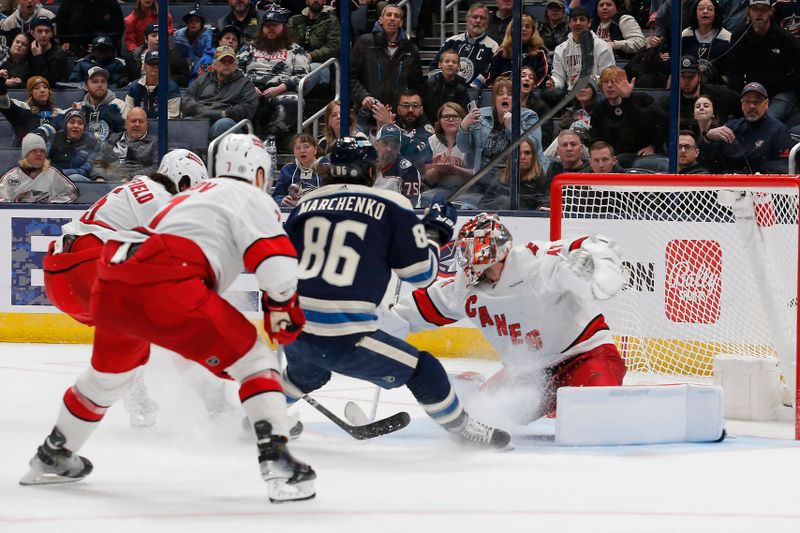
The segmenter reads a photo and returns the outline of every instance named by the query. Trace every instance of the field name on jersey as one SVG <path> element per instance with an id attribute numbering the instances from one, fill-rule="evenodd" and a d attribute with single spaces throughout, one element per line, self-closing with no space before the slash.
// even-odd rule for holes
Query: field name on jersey
<path id="1" fill-rule="evenodd" d="M 543 345 L 541 338 L 540 331 L 536 329 L 531 330 L 525 334 L 523 339 L 520 322 L 507 325 L 507 320 L 505 314 L 494 314 L 494 321 L 487 307 L 483 305 L 476 307 L 478 300 L 478 296 L 473 294 L 467 297 L 465 304 L 465 312 L 468 318 L 479 318 L 481 329 L 492 326 L 496 327 L 497 335 L 501 337 L 508 336 L 514 345 L 526 344 L 530 350 L 535 351 L 540 350 Z"/>
<path id="2" fill-rule="evenodd" d="M 138 204 L 143 204 L 153 199 L 154 195 L 149 189 L 147 184 L 140 180 L 136 179 L 130 183 L 129 190 L 133 195 L 136 200 Z"/>
<path id="3" fill-rule="evenodd" d="M 361 196 L 343 196 L 335 198 L 327 198 L 315 199 L 301 203 L 299 207 L 301 214 L 311 211 L 355 211 L 372 217 L 376 220 L 381 220 L 384 214 L 386 206 L 385 204 L 375 199 Z"/>

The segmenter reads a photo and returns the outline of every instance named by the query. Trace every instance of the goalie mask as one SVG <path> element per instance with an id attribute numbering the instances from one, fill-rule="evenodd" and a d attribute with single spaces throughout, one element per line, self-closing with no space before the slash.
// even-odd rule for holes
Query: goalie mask
<path id="1" fill-rule="evenodd" d="M 204 180 L 208 179 L 207 171 L 204 163 L 195 153 L 185 149 L 176 149 L 167 153 L 162 159 L 158 168 L 157 172 L 166 176 L 176 185 L 176 191 L 181 191 L 181 182 L 184 178 L 188 178 L 188 186 L 191 187 Z"/>
<path id="2" fill-rule="evenodd" d="M 505 226 L 501 223 L 498 216 L 494 214 L 481 213 L 467 221 L 460 229 L 456 243 L 456 261 L 466 276 L 467 286 L 473 286 L 479 283 L 483 278 L 485 271 L 492 266 L 503 261 L 512 247 L 512 236 Z"/>
<path id="3" fill-rule="evenodd" d="M 272 168 L 270 156 L 261 140 L 253 134 L 229 134 L 221 140 L 214 153 L 214 177 L 226 177 L 239 179 L 255 185 L 257 175 L 262 172 L 264 176 L 264 185 L 263 190 L 270 190 L 272 178 Z"/>

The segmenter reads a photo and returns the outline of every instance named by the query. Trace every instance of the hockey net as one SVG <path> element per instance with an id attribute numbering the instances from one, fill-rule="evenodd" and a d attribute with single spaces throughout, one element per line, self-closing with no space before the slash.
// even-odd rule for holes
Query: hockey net
<path id="1" fill-rule="evenodd" d="M 639 382 L 657 382 L 663 380 L 712 381 L 716 356 L 723 354 L 738 358 L 776 361 L 780 374 L 781 403 L 797 406 L 797 388 L 798 178 L 783 176 L 702 176 L 639 174 L 564 174 L 555 179 L 551 191 L 551 239 L 590 233 L 603 233 L 620 243 L 628 277 L 624 289 L 602 307 L 629 372 Z M 800 438 L 798 419 L 795 409 L 795 437 Z"/>

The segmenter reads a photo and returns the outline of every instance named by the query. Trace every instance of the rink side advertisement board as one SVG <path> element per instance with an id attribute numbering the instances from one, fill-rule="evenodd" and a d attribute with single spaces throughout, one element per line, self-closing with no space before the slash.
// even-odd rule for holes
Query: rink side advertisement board
<path id="1" fill-rule="evenodd" d="M 92 343 L 93 329 L 80 324 L 51 305 L 44 292 L 42 262 L 50 242 L 61 233 L 61 225 L 80 217 L 86 206 L 37 206 L 25 208 L 2 206 L 0 210 L 0 342 Z M 455 327 L 412 335 L 419 342 L 443 355 L 463 355 L 466 349 L 472 356 L 494 357 L 494 351 L 469 324 L 458 323 Z M 262 318 L 256 281 L 252 274 L 243 273 L 223 295 L 255 323 L 260 324 Z M 522 217 L 504 216 L 503 219 L 519 243 L 547 238 L 548 217 Z M 394 295 L 395 282 L 391 281 L 386 300 L 391 300 Z M 401 293 L 410 292 L 410 287 L 404 284 Z M 460 217 L 459 224 L 467 218 Z"/>

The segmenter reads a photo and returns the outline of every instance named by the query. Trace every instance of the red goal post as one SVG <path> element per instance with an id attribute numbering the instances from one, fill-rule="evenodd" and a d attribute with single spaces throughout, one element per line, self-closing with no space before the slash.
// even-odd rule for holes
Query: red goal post
<path id="1" fill-rule="evenodd" d="M 557 175 L 551 186 L 550 239 L 598 232 L 620 242 L 628 280 L 622 292 L 604 304 L 604 312 L 631 375 L 660 380 L 712 381 L 717 354 L 779 367 L 780 375 L 781 403 L 794 406 L 795 439 L 800 440 L 797 348 L 800 344 L 797 299 L 800 234 L 798 230 L 798 195 L 800 180 L 797 176 L 749 175 L 592 174 L 584 173 Z"/>

